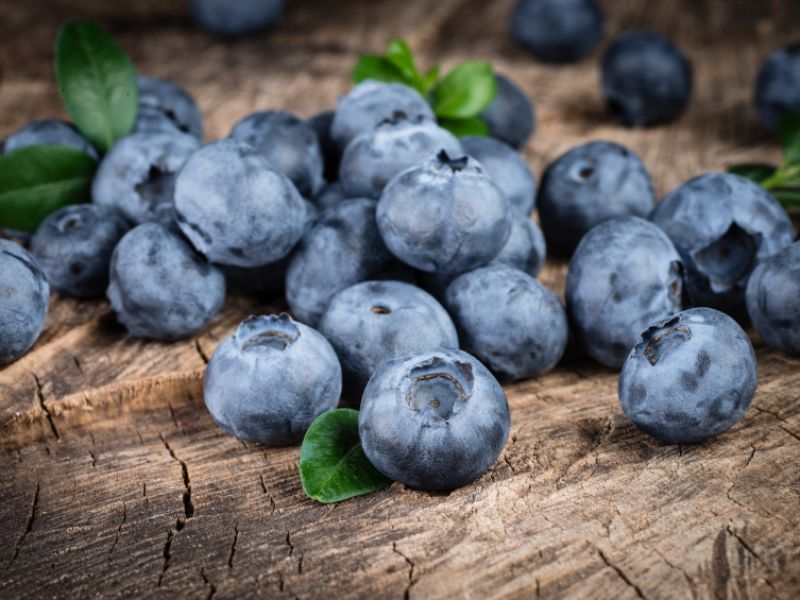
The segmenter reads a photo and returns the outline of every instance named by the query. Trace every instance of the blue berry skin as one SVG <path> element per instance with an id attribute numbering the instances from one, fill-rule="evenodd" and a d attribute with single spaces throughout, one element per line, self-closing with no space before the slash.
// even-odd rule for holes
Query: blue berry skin
<path id="1" fill-rule="evenodd" d="M 235 333 L 222 341 L 209 362 L 204 381 L 204 398 L 207 409 L 217 424 L 241 440 L 273 446 L 285 446 L 299 442 L 314 419 L 321 414 L 336 407 L 340 397 L 342 385 L 342 373 L 336 354 L 326 339 L 314 329 L 293 320 L 286 314 L 262 316 L 253 316 L 242 322 Z"/>
<path id="2" fill-rule="evenodd" d="M 749 315 L 756 330 L 764 341 L 770 346 L 788 354 L 800 355 L 800 242 L 796 242 L 789 247 L 759 263 L 749 278 L 746 293 L 746 302 Z"/>
<path id="3" fill-rule="evenodd" d="M 63 121 L 52 119 L 48 119 L 30 123 L 8 136 L 5 141 L 0 154 L 7 154 L 15 150 L 36 145 L 55 145 L 72 147 L 83 152 L 94 159 L 99 158 L 96 149 L 79 133 L 75 127 Z"/>
<path id="4" fill-rule="evenodd" d="M 127 219 L 136 224 L 151 222 L 170 224 L 175 216 L 173 197 L 176 175 L 188 158 L 198 147 L 198 142 L 190 135 L 159 133 L 136 133 L 122 139 L 115 144 L 101 162 L 93 180 L 92 191 L 93 202 L 100 206 L 117 210 Z"/>
<path id="5" fill-rule="evenodd" d="M 422 118 L 435 121 L 434 113 L 425 99 L 413 89 L 402 84 L 380 82 L 372 80 L 367 80 L 355 86 L 350 93 L 339 100 L 330 131 L 332 139 L 342 150 L 359 135 L 370 132 L 380 123 L 391 118 L 396 112 L 404 113 L 410 119 Z"/>
<path id="6" fill-rule="evenodd" d="M 612 368 L 621 368 L 634 345 L 639 341 L 641 332 L 651 324 L 663 320 L 680 311 L 682 307 L 683 269 L 679 254 L 668 237 L 653 223 L 637 217 L 623 217 L 605 221 L 592 229 L 584 237 L 570 260 L 566 289 L 566 301 L 572 329 L 585 351 L 595 360 Z"/>
<path id="7" fill-rule="evenodd" d="M 628 148 L 612 142 L 595 141 L 574 148 L 557 158 L 546 170 L 541 180 L 537 201 L 540 220 L 549 248 L 562 255 L 570 255 L 586 232 L 596 225 L 610 218 L 625 216 L 648 217 L 655 204 L 655 192 L 649 173 L 640 158 Z"/>
<path id="8" fill-rule="evenodd" d="M 200 331 L 220 309 L 224 301 L 226 288 L 224 275 L 201 256 L 176 231 L 157 223 L 147 223 L 136 227 L 122 238 L 112 255 L 107 295 L 119 321 L 126 327 L 132 336 L 168 341 L 186 338 Z"/>
<path id="9" fill-rule="evenodd" d="M 89 298 L 103 295 L 108 285 L 108 278 L 111 256 L 118 242 L 129 229 L 129 225 L 119 212 L 113 209 L 92 204 L 79 204 L 65 207 L 49 215 L 40 225 L 31 240 L 31 252 L 37 260 L 53 290 L 78 298 Z"/>
<path id="10" fill-rule="evenodd" d="M 318 195 L 314 198 L 314 202 L 319 209 L 324 211 L 337 205 L 346 199 L 345 195 L 340 182 L 336 182 L 324 186 Z"/>
<path id="11" fill-rule="evenodd" d="M 49 298 L 49 285 L 44 273 L 33 256 L 21 246 L 7 240 L 0 239 L 0 366 L 15 361 L 27 352 L 34 344 L 40 335 L 47 315 Z"/>
<path id="12" fill-rule="evenodd" d="M 306 209 L 302 198 L 290 180 L 267 161 L 260 152 L 249 145 L 235 140 L 228 139 L 203 146 L 190 156 L 177 178 L 175 185 L 175 206 L 178 225 L 194 246 L 212 262 L 230 266 L 255 267 L 280 260 L 290 252 L 302 235 L 306 219 Z"/>
<path id="13" fill-rule="evenodd" d="M 762 122 L 770 129 L 777 130 L 782 116 L 788 112 L 800 112 L 800 43 L 795 43 L 775 52 L 769 56 L 762 66 L 757 77 L 755 88 L 755 104 Z"/>
<path id="14" fill-rule="evenodd" d="M 340 358 L 346 382 L 360 393 L 381 363 L 402 356 L 440 348 L 458 348 L 458 337 L 454 324 L 446 311 L 430 294 L 410 284 L 397 281 L 365 281 L 342 290 L 332 299 L 320 322 L 320 331 L 330 341 Z"/>
<path id="15" fill-rule="evenodd" d="M 757 375 L 755 354 L 747 335 L 735 321 L 723 313 L 709 308 L 696 308 L 684 311 L 646 329 L 626 360 L 619 379 L 619 397 L 626 416 L 644 433 L 671 444 L 692 444 L 723 433 L 737 423 L 750 405 L 756 389 Z"/>
<path id="16" fill-rule="evenodd" d="M 386 476 L 413 488 L 430 491 L 449 491 L 474 481 L 489 469 L 502 451 L 510 430 L 510 416 L 507 400 L 499 383 L 481 363 L 467 353 L 454 349 L 435 349 L 426 352 L 408 355 L 382 364 L 370 380 L 362 399 L 359 417 L 359 430 L 362 447 L 370 462 Z"/>
<path id="17" fill-rule="evenodd" d="M 560 360 L 566 347 L 568 328 L 566 312 L 557 296 L 533 278 L 519 270 L 503 265 L 489 265 L 461 275 L 450 283 L 445 294 L 445 304 L 455 323 L 464 349 L 483 361 L 501 380 L 512 381 L 534 377 L 550 371 Z"/>
<path id="18" fill-rule="evenodd" d="M 396 113 L 392 118 L 381 123 L 371 131 L 358 136 L 349 143 L 344 152 L 340 167 L 340 180 L 344 194 L 348 197 L 365 197 L 378 199 L 388 182 L 397 174 L 407 169 L 424 163 L 433 155 L 442 150 L 453 156 L 461 156 L 465 153 L 462 145 L 451 133 L 437 125 L 434 121 L 421 118 L 408 118 L 404 113 Z"/>
<path id="19" fill-rule="evenodd" d="M 611 42 L 603 57 L 601 83 L 602 95 L 614 117 L 625 126 L 642 127 L 672 121 L 682 114 L 690 102 L 693 86 L 693 69 L 687 57 L 668 39 L 646 32 L 631 31 L 621 34 Z"/>
<path id="20" fill-rule="evenodd" d="M 305 122 L 285 111 L 258 111 L 238 121 L 231 132 L 229 137 L 249 144 L 257 150 L 276 168 L 285 174 L 294 183 L 301 195 L 308 197 L 316 195 L 323 185 L 323 161 L 319 141 L 313 129 Z"/>
<path id="21" fill-rule="evenodd" d="M 665 196 L 652 213 L 651 220 L 665 231 L 679 252 L 686 269 L 686 288 L 690 305 L 717 308 L 740 320 L 746 319 L 745 292 L 748 279 L 756 263 L 792 244 L 792 225 L 785 211 L 775 199 L 759 185 L 747 179 L 729 173 L 709 173 L 689 180 Z"/>
<path id="22" fill-rule="evenodd" d="M 444 151 L 423 165 L 406 170 L 391 180 L 384 191 L 378 204 L 377 221 L 382 238 L 391 252 L 402 261 L 422 271 L 442 273 L 460 273 L 487 263 L 497 256 L 508 239 L 511 227 L 511 210 L 503 192 L 497 187 L 478 162 L 468 157 L 452 159 Z"/>
<path id="23" fill-rule="evenodd" d="M 501 75 L 496 75 L 498 87 L 495 97 L 487 109 L 480 116 L 489 127 L 490 135 L 495 138 L 505 142 L 515 148 L 520 149 L 526 145 L 528 140 L 534 132 L 536 122 L 534 106 L 522 90 L 506 77 Z"/>
<path id="24" fill-rule="evenodd" d="M 334 295 L 345 288 L 364 280 L 381 278 L 396 262 L 381 239 L 376 224 L 376 201 L 361 198 L 346 200 L 322 213 L 316 223 L 304 236 L 290 260 L 286 276 L 286 299 L 295 318 L 312 326 L 316 325 Z"/>
<path id="25" fill-rule="evenodd" d="M 565 63 L 577 61 L 592 51 L 602 38 L 604 25 L 604 15 L 595 0 L 519 0 L 511 16 L 511 34 L 514 40 L 539 60 L 554 63 Z"/>
<path id="26" fill-rule="evenodd" d="M 545 239 L 539 227 L 527 216 L 513 215 L 511 222 L 511 228 L 509 238 L 497 256 L 490 264 L 503 264 L 517 269 L 533 277 L 537 276 L 541 270 L 546 259 L 546 244 Z"/>
<path id="27" fill-rule="evenodd" d="M 506 143 L 490 137 L 468 136 L 460 140 L 466 153 L 481 163 L 487 173 L 505 194 L 511 208 L 526 216 L 530 214 L 534 207 L 536 194 L 536 185 L 534 177 L 527 163 L 522 156 Z"/>
<path id="28" fill-rule="evenodd" d="M 227 37 L 234 37 L 250 35 L 276 26 L 280 20 L 284 11 L 285 0 L 191 0 L 190 5 L 192 17 L 199 26 L 213 33 Z"/>
<path id="29" fill-rule="evenodd" d="M 341 158 L 341 150 L 334 141 L 331 134 L 331 128 L 335 114 L 335 110 L 320 112 L 307 120 L 307 124 L 314 130 L 318 138 L 323 157 L 324 169 L 324 176 L 327 181 L 332 182 L 338 180 L 339 166 Z"/>
<path id="30" fill-rule="evenodd" d="M 196 103 L 188 92 L 173 82 L 165 79 L 146 76 L 138 76 L 139 92 L 139 113 L 134 129 L 153 132 L 159 119 L 153 113 L 158 113 L 162 119 L 161 130 L 171 133 L 175 130 L 193 136 L 198 142 L 202 141 L 203 133 L 202 116 Z"/>

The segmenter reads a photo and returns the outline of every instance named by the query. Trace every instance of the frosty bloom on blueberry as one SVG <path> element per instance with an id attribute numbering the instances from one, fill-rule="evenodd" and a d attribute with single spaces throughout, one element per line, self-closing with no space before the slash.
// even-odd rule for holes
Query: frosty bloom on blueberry
<path id="1" fill-rule="evenodd" d="M 418 490 L 447 491 L 467 484 L 476 479 L 492 465 L 502 450 L 510 429 L 510 417 L 507 401 L 501 386 L 481 363 L 466 353 L 455 349 L 439 349 L 398 358 L 383 364 L 370 380 L 363 396 L 359 418 L 359 429 L 363 449 L 372 464 L 388 477 Z"/>
<path id="2" fill-rule="evenodd" d="M 666 442 L 676 444 L 695 443 L 724 432 L 738 422 L 753 400 L 757 382 L 755 354 L 747 335 L 733 319 L 721 312 L 708 308 L 698 308 L 685 311 L 650 327 L 642 334 L 641 341 L 634 347 L 624 365 L 619 382 L 619 397 L 625 414 L 642 431 Z"/>
<path id="3" fill-rule="evenodd" d="M 42 144 L 68 146 L 80 150 L 92 158 L 97 159 L 97 150 L 69 123 L 53 119 L 47 119 L 28 124 L 7 137 L 2 145 L 2 153 L 8 153 L 23 148 Z"/>
<path id="4" fill-rule="evenodd" d="M 136 122 L 134 126 L 134 131 L 152 133 L 156 132 L 189 134 L 199 142 L 203 139 L 203 127 L 201 114 L 194 100 L 187 91 L 171 81 L 149 76 L 138 76 L 139 94 L 139 109 Z"/>

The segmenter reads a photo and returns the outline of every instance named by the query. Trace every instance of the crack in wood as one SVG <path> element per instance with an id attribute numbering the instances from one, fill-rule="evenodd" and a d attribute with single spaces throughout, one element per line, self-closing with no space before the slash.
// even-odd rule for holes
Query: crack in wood
<path id="1" fill-rule="evenodd" d="M 123 503 L 123 513 L 122 518 L 116 530 L 114 540 L 112 545 L 108 552 L 108 556 L 109 562 L 111 559 L 111 555 L 114 551 L 118 543 L 121 532 L 124 525 L 127 519 L 127 512 L 126 503 Z"/>
<path id="2" fill-rule="evenodd" d="M 171 558 L 171 546 L 174 536 L 175 530 L 171 529 L 168 532 L 166 541 L 163 548 L 162 554 L 163 556 L 162 571 L 159 576 L 158 580 L 157 587 L 161 587 L 164 576 L 169 567 Z"/>
<path id="3" fill-rule="evenodd" d="M 195 337 L 194 342 L 195 349 L 203 362 L 206 366 L 209 362 L 209 358 L 203 349 L 199 339 Z"/>
<path id="4" fill-rule="evenodd" d="M 192 491 L 190 478 L 187 464 L 178 457 L 164 436 L 160 434 L 160 438 L 172 458 L 180 464 L 181 468 L 184 491 L 182 496 L 183 500 L 184 512 L 185 518 L 188 519 L 192 517 L 194 513 L 194 509 L 192 499 Z"/>
<path id="5" fill-rule="evenodd" d="M 408 566 L 408 580 L 403 595 L 404 600 L 409 600 L 411 589 L 416 582 L 414 578 L 415 564 L 406 554 L 399 550 L 396 542 L 392 542 L 392 551 L 402 557 Z"/>
<path id="6" fill-rule="evenodd" d="M 239 533 L 239 529 L 238 520 L 234 520 L 234 535 L 229 554 L 227 563 L 230 570 L 233 568 L 233 563 L 234 557 L 236 550 L 236 546 L 238 539 Z"/>
<path id="7" fill-rule="evenodd" d="M 60 440 L 60 436 L 55 424 L 52 414 L 46 404 L 41 383 L 38 377 L 35 373 L 32 373 L 36 387 L 36 393 L 39 404 L 50 426 L 52 432 L 56 440 Z"/>
<path id="8" fill-rule="evenodd" d="M 646 598 L 642 591 L 625 573 L 620 567 L 610 561 L 603 551 L 598 547 L 590 543 L 606 566 L 614 570 L 621 579 L 636 593 L 637 597 L 643 600 Z"/>
<path id="9" fill-rule="evenodd" d="M 264 494 L 267 495 L 270 503 L 270 515 L 274 514 L 276 508 L 276 504 L 274 499 L 272 495 L 270 494 L 263 478 L 263 475 L 259 475 L 259 479 L 261 488 Z"/>
<path id="10" fill-rule="evenodd" d="M 203 579 L 204 583 L 209 589 L 209 591 L 206 597 L 206 600 L 212 600 L 216 592 L 216 587 L 209 579 L 205 574 L 204 569 L 205 568 L 201 568 L 200 571 L 201 578 Z"/>
<path id="11" fill-rule="evenodd" d="M 23 543 L 28 535 L 32 530 L 34 521 L 37 515 L 40 493 L 40 482 L 37 481 L 32 500 L 25 528 L 18 537 L 15 544 L 15 551 L 10 563 L 14 563 L 20 553 Z"/>

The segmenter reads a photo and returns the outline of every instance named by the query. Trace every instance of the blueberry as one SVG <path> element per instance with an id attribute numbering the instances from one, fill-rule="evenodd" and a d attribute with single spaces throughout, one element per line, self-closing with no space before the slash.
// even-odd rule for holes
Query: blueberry
<path id="1" fill-rule="evenodd" d="M 7 154 L 15 150 L 36 145 L 56 145 L 72 147 L 83 152 L 94 159 L 98 158 L 97 151 L 72 125 L 62 121 L 53 119 L 48 119 L 30 123 L 7 137 L 1 152 Z"/>
<path id="2" fill-rule="evenodd" d="M 777 130 L 783 114 L 789 112 L 800 112 L 800 43 L 795 43 L 775 52 L 769 56 L 760 69 L 756 82 L 755 91 L 755 103 L 762 122 L 771 129 Z"/>
<path id="3" fill-rule="evenodd" d="M 35 343 L 41 333 L 47 313 L 49 298 L 49 286 L 44 273 L 33 256 L 21 246 L 7 240 L 0 239 L 0 366 L 16 360 L 28 351 Z"/>
<path id="4" fill-rule="evenodd" d="M 604 16 L 595 0 L 519 0 L 511 16 L 511 34 L 514 40 L 539 60 L 556 63 L 564 63 L 576 61 L 591 52 L 603 36 Z"/>
<path id="5" fill-rule="evenodd" d="M 440 127 L 433 121 L 419 117 L 409 118 L 403 113 L 396 113 L 392 118 L 384 121 L 371 131 L 358 136 L 349 143 L 344 152 L 340 167 L 340 180 L 344 194 L 348 197 L 368 197 L 378 199 L 388 182 L 400 172 L 423 163 L 442 149 L 451 155 L 461 156 L 464 152 L 461 143 L 448 131 Z"/>
<path id="6" fill-rule="evenodd" d="M 314 199 L 315 204 L 322 210 L 325 210 L 337 205 L 346 199 L 345 194 L 340 183 L 338 181 L 335 183 L 331 183 L 323 187 L 319 194 Z"/>
<path id="7" fill-rule="evenodd" d="M 534 105 L 520 88 L 505 76 L 496 75 L 498 87 L 495 97 L 490 105 L 481 115 L 488 126 L 491 136 L 505 142 L 515 148 L 519 149 L 523 148 L 534 131 L 536 122 Z"/>
<path id="8" fill-rule="evenodd" d="M 757 262 L 792 244 L 792 225 L 786 213 L 777 201 L 758 184 L 736 175 L 724 173 L 710 173 L 691 179 L 665 196 L 652 213 L 651 219 L 667 233 L 680 254 L 687 271 L 686 287 L 691 305 L 717 308 L 739 319 L 745 319 L 745 288 L 750 274 Z"/>
<path id="9" fill-rule="evenodd" d="M 567 317 L 561 302 L 556 295 L 533 278 L 519 270 L 503 265 L 489 265 L 461 275 L 451 282 L 445 293 L 445 304 L 455 323 L 464 349 L 472 353 L 489 367 L 501 379 L 511 381 L 535 377 L 552 369 L 562 357 L 566 346 L 568 332 Z"/>
<path id="10" fill-rule="evenodd" d="M 79 204 L 65 207 L 49 215 L 40 225 L 31 241 L 31 252 L 37 260 L 52 287 L 56 291 L 79 298 L 102 296 L 107 288 L 110 260 L 116 245 L 130 227 L 119 212 L 111 208 L 90 204 Z"/>
<path id="11" fill-rule="evenodd" d="M 339 100 L 330 131 L 332 139 L 342 150 L 358 135 L 372 131 L 380 122 L 391 118 L 397 112 L 405 113 L 411 120 L 420 117 L 432 120 L 436 119 L 427 101 L 416 91 L 406 85 L 368 80 L 355 86 L 350 93 Z"/>
<path id="12" fill-rule="evenodd" d="M 334 141 L 331 134 L 331 128 L 336 111 L 325 111 L 315 115 L 306 121 L 310 125 L 317 135 L 322 153 L 324 165 L 324 177 L 329 181 L 338 181 L 339 165 L 341 158 L 341 150 Z"/>
<path id="13" fill-rule="evenodd" d="M 256 150 L 249 145 L 235 140 L 228 139 L 206 145 L 192 154 L 178 176 L 175 185 L 176 219 L 181 229 L 199 251 L 213 262 L 231 266 L 254 267 L 278 261 L 289 253 L 303 233 L 306 209 L 303 200 L 290 180 L 273 166 Z"/>
<path id="14" fill-rule="evenodd" d="M 746 302 L 749 315 L 758 333 L 768 345 L 788 354 L 800 355 L 800 242 L 796 242 L 789 247 L 759 263 L 749 278 L 746 293 Z"/>
<path id="15" fill-rule="evenodd" d="M 402 261 L 420 270 L 430 272 L 456 273 L 465 271 L 487 263 L 497 256 L 509 237 L 511 225 L 511 212 L 504 194 L 493 182 L 479 163 L 468 157 L 451 159 L 446 152 L 442 152 L 424 165 L 406 170 L 391 180 L 384 191 L 378 204 L 377 219 L 380 233 L 389 250 Z"/>
<path id="16" fill-rule="evenodd" d="M 323 212 L 316 224 L 306 233 L 290 261 L 286 277 L 286 298 L 294 316 L 302 322 L 315 326 L 335 294 L 353 284 L 369 279 L 381 278 L 395 261 L 380 237 L 376 223 L 376 203 L 369 199 L 349 199 Z"/>
<path id="17" fill-rule="evenodd" d="M 100 163 L 92 185 L 92 197 L 95 204 L 117 210 L 126 218 L 136 224 L 150 222 L 171 223 L 174 217 L 174 206 L 173 197 L 176 175 L 189 156 L 198 146 L 198 142 L 192 137 L 184 134 L 148 133 L 135 133 L 118 141 Z"/>
<path id="18" fill-rule="evenodd" d="M 576 147 L 557 158 L 546 170 L 542 178 L 537 199 L 540 221 L 549 246 L 559 254 L 567 255 L 571 253 L 585 233 L 600 222 L 614 217 L 629 216 L 647 217 L 655 204 L 655 194 L 651 179 L 645 166 L 637 155 L 624 146 L 612 142 L 596 141 Z"/>
<path id="19" fill-rule="evenodd" d="M 252 34 L 273 27 L 279 22 L 284 10 L 285 0 L 191 0 L 190 6 L 192 16 L 197 24 L 211 32 L 224 36 L 234 37 Z"/>
<path id="20" fill-rule="evenodd" d="M 335 408 L 339 400 L 342 384 L 341 368 L 333 348 L 322 335 L 310 327 L 294 321 L 287 314 L 251 317 L 240 324 L 236 332 L 222 341 L 209 361 L 204 382 L 204 396 L 206 407 L 217 424 L 241 440 L 273 446 L 286 446 L 300 441 L 313 420 L 322 413 Z"/>
<path id="21" fill-rule="evenodd" d="M 537 276 L 544 264 L 546 257 L 546 245 L 544 237 L 538 226 L 527 216 L 513 215 L 511 221 L 511 228 L 508 240 L 491 264 L 503 264 L 520 270 L 533 277 Z"/>
<path id="22" fill-rule="evenodd" d="M 626 416 L 642 431 L 665 442 L 675 444 L 691 444 L 721 434 L 738 422 L 749 406 L 756 390 L 757 376 L 755 355 L 747 335 L 735 321 L 721 312 L 708 308 L 697 308 L 682 312 L 647 329 L 626 360 L 619 381 L 619 397 Z"/>
<path id="23" fill-rule="evenodd" d="M 465 152 L 479 161 L 488 174 L 505 194 L 511 208 L 526 216 L 532 211 L 535 201 L 536 186 L 534 177 L 527 163 L 522 156 L 511 147 L 502 141 L 488 137 L 465 137 L 460 140 Z"/>
<path id="24" fill-rule="evenodd" d="M 235 125 L 230 134 L 231 138 L 248 143 L 261 153 L 272 165 L 284 173 L 296 186 L 299 192 L 305 196 L 315 196 L 323 184 L 323 162 L 319 141 L 314 131 L 308 124 L 289 113 L 281 111 L 260 111 L 252 114 L 242 119 Z"/>
<path id="25" fill-rule="evenodd" d="M 640 338 L 640 333 L 652 323 L 663 320 L 681 310 L 683 267 L 678 253 L 669 238 L 653 223 L 637 217 L 622 217 L 605 221 L 592 229 L 584 236 L 570 261 L 566 289 L 567 306 L 573 330 L 584 349 L 595 360 L 614 369 L 622 367 L 631 349 Z"/>
<path id="26" fill-rule="evenodd" d="M 320 322 L 320 330 L 331 343 L 339 356 L 346 380 L 360 394 L 375 371 L 382 362 L 402 356 L 439 348 L 458 348 L 458 339 L 455 326 L 444 308 L 428 293 L 412 285 L 396 281 L 365 281 L 344 289 L 332 299 Z"/>
<path id="27" fill-rule="evenodd" d="M 488 370 L 474 357 L 455 349 L 438 349 L 395 359 L 383 364 L 373 376 L 363 395 L 359 417 L 359 429 L 362 446 L 370 462 L 387 477 L 414 488 L 432 491 L 448 491 L 472 482 L 489 469 L 502 451 L 510 429 L 510 416 L 506 398 L 501 387 Z"/>
<path id="28" fill-rule="evenodd" d="M 224 275 L 204 259 L 176 232 L 159 223 L 147 223 L 136 227 L 122 238 L 112 255 L 107 295 L 119 321 L 126 327 L 132 336 L 170 341 L 188 337 L 200 331 L 220 309 L 224 301 L 226 288 Z"/>
<path id="29" fill-rule="evenodd" d="M 634 31 L 621 34 L 611 42 L 603 57 L 601 82 L 602 94 L 615 118 L 623 125 L 637 127 L 653 125 L 674 120 L 687 108 L 692 94 L 693 82 L 693 71 L 689 60 L 674 44 L 665 38 L 651 33 Z"/>
<path id="30" fill-rule="evenodd" d="M 203 127 L 201 114 L 194 100 L 188 92 L 173 82 L 168 80 L 146 76 L 138 76 L 139 92 L 139 112 L 135 126 L 135 130 L 140 131 L 155 132 L 159 131 L 172 133 L 176 130 L 182 133 L 190 135 L 201 142 L 203 137 Z"/>

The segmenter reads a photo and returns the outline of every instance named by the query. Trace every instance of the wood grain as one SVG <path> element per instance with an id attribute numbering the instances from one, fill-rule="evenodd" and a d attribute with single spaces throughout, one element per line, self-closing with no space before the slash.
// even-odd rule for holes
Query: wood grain
<path id="1" fill-rule="evenodd" d="M 800 584 L 800 362 L 757 345 L 760 383 L 755 402 L 739 425 L 717 439 L 693 446 L 666 446 L 640 434 L 623 417 L 616 396 L 616 373 L 592 363 L 574 349 L 552 374 L 507 388 L 513 419 L 511 439 L 495 467 L 474 484 L 446 495 L 419 493 L 397 484 L 377 494 L 326 507 L 304 498 L 297 473 L 298 448 L 274 450 L 241 443 L 215 427 L 202 405 L 201 380 L 206 358 L 244 315 L 275 309 L 232 295 L 224 310 L 198 338 L 170 345 L 133 340 L 118 326 L 106 303 L 52 298 L 46 330 L 31 354 L 0 371 L 0 597 L 138 597 L 243 598 L 391 597 L 798 598 Z M 662 193 L 693 175 L 745 160 L 778 160 L 777 145 L 757 123 L 751 100 L 753 78 L 764 55 L 795 36 L 800 9 L 796 2 L 687 0 L 672 2 L 606 1 L 609 34 L 631 26 L 669 34 L 693 57 L 697 90 L 690 111 L 673 126 L 629 131 L 610 123 L 598 97 L 597 55 L 565 69 L 536 64 L 511 45 L 504 31 L 511 0 L 294 1 L 281 27 L 269 35 L 225 42 L 192 28 L 183 2 L 104 3 L 97 0 L 3 2 L 0 26 L 0 137 L 36 118 L 63 115 L 52 73 L 52 46 L 59 23 L 70 16 L 96 18 L 113 32 L 142 72 L 173 78 L 195 93 L 205 116 L 208 139 L 225 136 L 235 120 L 256 109 L 286 108 L 305 116 L 329 107 L 349 88 L 349 70 L 359 52 L 381 50 L 395 35 L 407 38 L 425 65 L 485 57 L 523 86 L 536 101 L 539 129 L 525 153 L 537 173 L 560 152 L 582 141 L 601 138 L 624 142 L 642 155 Z M 565 264 L 547 265 L 542 280 L 561 292 Z"/>

